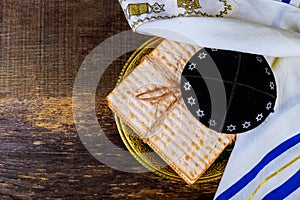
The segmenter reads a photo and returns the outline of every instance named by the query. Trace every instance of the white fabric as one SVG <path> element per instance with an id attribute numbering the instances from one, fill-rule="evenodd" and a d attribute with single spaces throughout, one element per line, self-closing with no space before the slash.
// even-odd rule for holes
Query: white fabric
<path id="1" fill-rule="evenodd" d="M 299 112 L 300 114 L 300 92 L 299 88 L 300 68 L 300 58 L 282 58 L 275 70 L 274 70 L 278 86 L 278 99 L 275 109 L 275 113 L 270 115 L 268 119 L 261 125 L 257 128 L 246 133 L 238 135 L 234 149 L 231 155 L 217 192 L 216 197 L 236 182 L 248 172 L 269 152 L 281 143 L 295 135 L 300 133 Z M 300 142 L 299 144 L 278 157 L 263 169 L 254 180 L 236 195 L 231 199 L 247 199 L 250 195 L 260 183 L 260 182 L 296 157 L 300 155 Z M 256 194 L 253 199 L 261 199 L 269 192 L 277 187 L 298 170 L 300 169 L 300 159 L 289 167 L 264 184 Z M 299 189 L 286 199 L 300 199 L 300 189 Z"/>
<path id="2" fill-rule="evenodd" d="M 292 33 L 278 29 L 268 27 L 257 24 L 251 24 L 239 20 L 220 18 L 202 18 L 192 17 L 186 18 L 178 18 L 166 20 L 148 22 L 140 26 L 137 30 L 138 33 L 162 37 L 181 42 L 208 47 L 213 48 L 231 50 L 278 57 L 293 56 L 300 56 L 300 35 L 297 33 Z"/>
<path id="3" fill-rule="evenodd" d="M 157 36 L 207 47 L 240 51 L 272 56 L 300 56 L 300 9 L 296 8 L 297 0 L 291 1 L 290 5 L 285 3 L 273 0 L 230 0 L 226 1 L 222 0 L 194 0 L 200 8 L 189 10 L 179 7 L 178 0 L 130 0 L 122 1 L 120 2 L 130 24 L 133 29 L 138 33 Z M 153 12 L 153 8 L 155 4 L 160 5 L 158 12 Z M 146 14 L 141 7 L 141 3 L 148 8 Z M 219 17 L 217 13 L 224 11 Z M 231 9 L 227 9 L 229 5 Z M 205 17 L 209 15 L 212 17 Z"/>

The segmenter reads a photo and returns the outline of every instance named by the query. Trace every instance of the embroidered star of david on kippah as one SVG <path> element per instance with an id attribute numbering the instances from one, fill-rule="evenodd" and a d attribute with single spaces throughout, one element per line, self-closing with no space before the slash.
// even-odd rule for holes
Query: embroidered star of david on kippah
<path id="1" fill-rule="evenodd" d="M 199 108 L 196 112 L 196 115 L 199 117 L 204 117 L 205 115 L 204 111 L 200 109 Z"/>
<path id="2" fill-rule="evenodd" d="M 183 88 L 184 86 L 185 91 L 191 90 L 191 86 L 189 82 L 185 82 Z"/>
<path id="3" fill-rule="evenodd" d="M 277 95 L 277 89 L 275 77 L 271 69 L 264 56 L 238 52 L 205 48 L 203 48 L 192 57 L 183 70 L 181 77 L 181 91 L 183 100 L 188 109 L 190 110 L 192 115 L 204 125 L 213 130 L 224 133 L 240 133 L 252 130 L 257 127 L 267 119 L 270 114 L 274 111 Z"/>
<path id="4" fill-rule="evenodd" d="M 251 125 L 251 122 L 246 122 L 243 124 L 242 125 L 244 129 L 248 129 Z"/>
<path id="5" fill-rule="evenodd" d="M 196 104 L 195 102 L 196 102 L 194 98 L 192 96 L 187 99 L 188 104 L 190 104 L 192 106 Z"/>
<path id="6" fill-rule="evenodd" d="M 205 52 L 201 52 L 198 57 L 200 60 L 205 59 L 207 55 Z"/>
<path id="7" fill-rule="evenodd" d="M 215 127 L 217 124 L 215 120 L 210 119 L 209 121 L 209 125 Z"/>
<path id="8" fill-rule="evenodd" d="M 272 108 L 272 102 L 268 102 L 266 109 L 269 110 Z"/>
<path id="9" fill-rule="evenodd" d="M 194 63 L 192 63 L 190 64 L 188 69 L 192 71 L 192 70 L 196 69 L 196 64 Z"/>
<path id="10" fill-rule="evenodd" d="M 236 130 L 236 126 L 231 124 L 230 126 L 227 126 L 227 130 L 230 132 L 232 132 Z"/>

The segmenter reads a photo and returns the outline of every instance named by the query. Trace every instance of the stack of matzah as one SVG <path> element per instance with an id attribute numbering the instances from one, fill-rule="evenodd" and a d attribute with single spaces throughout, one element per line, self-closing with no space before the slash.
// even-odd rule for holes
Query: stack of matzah
<path id="1" fill-rule="evenodd" d="M 115 88 L 108 97 L 109 107 L 129 126 L 160 156 L 170 165 L 175 172 L 185 180 L 187 184 L 192 184 L 202 175 L 221 153 L 227 145 L 231 143 L 236 135 L 221 134 L 207 128 L 198 121 L 189 111 L 181 98 L 180 89 L 180 78 L 182 70 L 187 62 L 200 48 L 195 46 L 164 40 L 161 44 L 148 55 L 141 62 L 132 73 Z"/>

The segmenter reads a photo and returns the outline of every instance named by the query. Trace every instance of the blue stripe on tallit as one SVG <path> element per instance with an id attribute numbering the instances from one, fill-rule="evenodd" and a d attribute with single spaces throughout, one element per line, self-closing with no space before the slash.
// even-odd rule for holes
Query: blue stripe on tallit
<path id="1" fill-rule="evenodd" d="M 300 187 L 300 168 L 294 175 L 281 185 L 272 191 L 263 198 L 263 200 L 267 200 L 282 199 L 286 198 L 288 196 L 295 191 Z"/>
<path id="2" fill-rule="evenodd" d="M 290 4 L 291 0 L 282 0 L 282 2 L 289 4 Z"/>
<path id="3" fill-rule="evenodd" d="M 272 150 L 251 170 L 238 181 L 222 193 L 215 199 L 218 200 L 227 200 L 235 195 L 253 180 L 263 168 L 276 158 L 282 154 L 286 151 L 299 143 L 300 143 L 300 134 L 297 134 L 279 145 Z"/>

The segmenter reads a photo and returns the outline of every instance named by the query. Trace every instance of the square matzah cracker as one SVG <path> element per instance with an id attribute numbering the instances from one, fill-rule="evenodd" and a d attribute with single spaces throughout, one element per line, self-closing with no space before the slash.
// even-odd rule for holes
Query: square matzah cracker
<path id="1" fill-rule="evenodd" d="M 200 176 L 205 172 L 226 147 L 235 137 L 235 135 L 221 134 L 207 128 L 198 121 L 189 111 L 181 98 L 179 85 L 181 73 L 187 61 L 201 48 L 195 46 L 164 40 L 161 44 L 142 60 L 135 70 L 112 91 L 107 98 L 109 107 L 148 144 L 151 148 L 171 166 L 173 170 L 177 173 L 189 184 L 195 183 Z"/>

